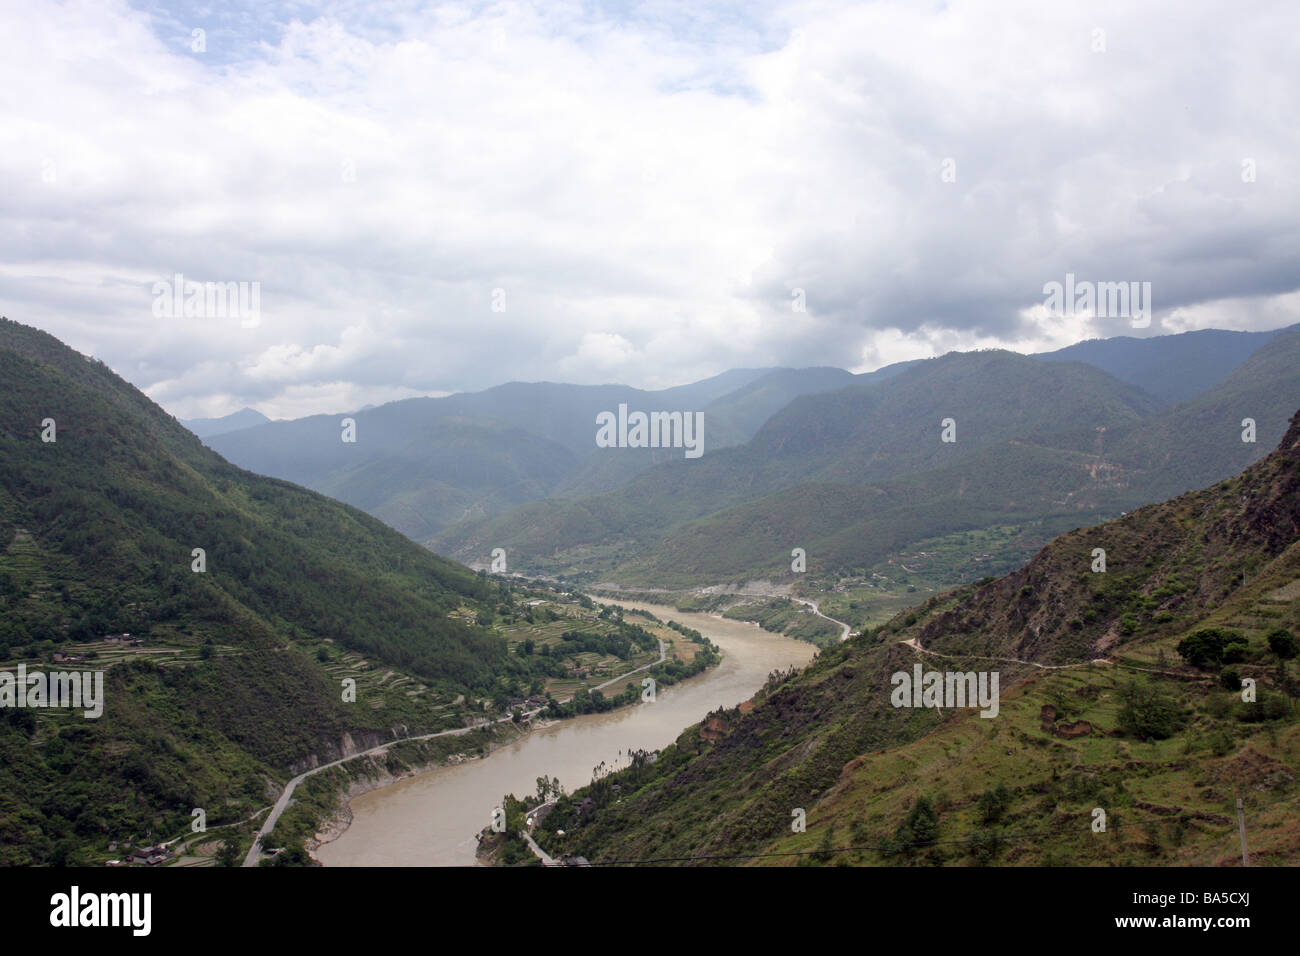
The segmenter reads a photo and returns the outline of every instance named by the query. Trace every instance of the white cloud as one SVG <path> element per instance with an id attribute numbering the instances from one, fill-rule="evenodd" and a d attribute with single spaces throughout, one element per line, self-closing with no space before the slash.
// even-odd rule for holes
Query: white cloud
<path id="1" fill-rule="evenodd" d="M 957 347 L 1058 348 L 1080 335 L 1133 334 L 1124 325 L 1054 321 L 1040 310 L 1042 284 L 1072 271 L 1083 279 L 1152 281 L 1156 311 L 1150 332 L 1205 326 L 1270 327 L 1295 321 L 1300 255 L 1298 69 L 1289 48 L 1300 10 L 1285 2 L 1257 4 L 1247 18 L 1229 4 L 997 4 L 630 5 L 616 17 L 590 5 L 386 6 L 189 8 L 139 12 L 120 2 L 36 3 L 0 7 L 0 31 L 18 38 L 1 62 L 0 310 L 103 357 L 179 415 L 216 414 L 249 404 L 281 416 L 520 379 L 610 380 L 658 388 L 737 366 L 831 364 L 860 368 Z M 260 281 L 262 324 L 153 317 L 148 286 L 178 271 L 197 281 Z M 206 24 L 208 51 L 189 51 L 190 28 Z M 790 311 L 794 286 L 806 290 L 808 313 Z M 1091 52 L 1095 27 L 1106 29 L 1106 53 Z M 506 311 L 491 309 L 496 288 L 506 290 Z M 1256 181 L 1242 182 L 1243 159 L 1255 163 Z"/>

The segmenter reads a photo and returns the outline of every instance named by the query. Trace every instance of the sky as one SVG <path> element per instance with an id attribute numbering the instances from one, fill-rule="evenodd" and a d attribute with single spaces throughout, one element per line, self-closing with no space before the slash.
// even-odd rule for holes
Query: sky
<path id="1" fill-rule="evenodd" d="M 1093 336 L 1165 334 L 1199 328 L 1272 329 L 1300 321 L 1300 4 L 1284 2 L 710 3 L 159 3 L 0 1 L 0 161 L 0 315 L 41 328 L 105 362 L 178 417 L 218 416 L 248 405 L 276 418 L 346 410 L 412 396 L 476 390 L 511 380 L 672 386 L 738 367 L 835 365 L 855 372 L 960 348 L 1054 349 Z M 1150 325 L 1088 307 L 1049 308 L 1046 284 L 1132 281 L 1149 290 Z M 245 310 L 200 296 L 178 312 L 167 284 L 244 283 Z"/>

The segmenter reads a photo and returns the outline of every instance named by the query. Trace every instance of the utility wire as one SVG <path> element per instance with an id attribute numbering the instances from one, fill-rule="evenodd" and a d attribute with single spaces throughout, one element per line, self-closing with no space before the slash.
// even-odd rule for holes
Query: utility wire
<path id="1" fill-rule="evenodd" d="M 590 861 L 590 866 L 609 866 L 663 863 L 815 856 L 836 853 L 893 849 L 984 843 L 1011 842 L 1054 835 L 1062 831 L 1066 824 L 1077 827 L 1077 821 L 1066 819 L 1061 828 L 1035 831 L 997 832 L 966 838 L 904 843 L 893 842 L 835 847 L 823 847 L 811 850 L 763 852 L 736 854 L 707 854 L 687 856 L 620 859 Z M 1154 815 L 1146 818 L 1138 817 L 1136 822 L 1143 823 L 1176 821 L 1177 815 Z M 1220 832 L 1210 831 L 1220 836 L 1232 833 L 1232 826 Z M 1126 809 L 1121 819 L 1127 819 L 1134 814 Z"/>

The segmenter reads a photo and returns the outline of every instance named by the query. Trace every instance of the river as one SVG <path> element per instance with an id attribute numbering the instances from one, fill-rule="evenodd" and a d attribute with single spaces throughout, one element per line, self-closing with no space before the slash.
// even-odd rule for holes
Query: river
<path id="1" fill-rule="evenodd" d="M 521 797 L 535 792 L 538 776 L 558 777 L 568 793 L 589 782 L 596 765 L 624 767 L 630 749 L 660 749 L 672 743 L 683 730 L 720 706 L 732 707 L 754 695 L 772 670 L 805 665 L 816 651 L 812 645 L 767 632 L 752 624 L 634 602 L 616 602 L 627 608 L 640 608 L 699 630 L 723 650 L 723 663 L 699 676 L 657 692 L 656 701 L 560 722 L 532 732 L 484 757 L 457 765 L 428 770 L 352 799 L 352 823 L 339 838 L 320 847 L 315 856 L 327 866 L 475 866 L 476 834 L 491 822 L 491 815 L 506 792 Z"/>

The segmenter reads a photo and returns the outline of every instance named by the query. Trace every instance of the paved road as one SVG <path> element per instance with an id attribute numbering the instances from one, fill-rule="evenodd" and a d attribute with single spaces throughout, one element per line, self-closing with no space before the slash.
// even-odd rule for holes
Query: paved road
<path id="1" fill-rule="evenodd" d="M 402 742 L 424 740 L 438 737 L 463 735 L 481 727 L 514 720 L 512 715 L 507 715 L 492 721 L 483 721 L 464 728 L 455 728 L 439 732 L 398 738 L 367 750 L 314 768 L 296 776 L 289 781 L 258 833 L 243 862 L 244 867 L 256 866 L 261 858 L 261 842 L 263 837 L 271 832 L 282 813 L 289 806 L 294 790 L 307 777 L 355 759 L 384 751 L 391 746 Z M 666 659 L 666 648 L 663 640 L 659 640 L 660 655 L 658 660 L 634 669 L 596 686 L 592 690 L 600 690 L 632 675 L 661 663 Z M 525 717 L 532 717 L 540 713 L 540 709 L 523 713 Z M 564 703 L 573 698 L 569 697 L 559 702 Z"/>
<path id="2" fill-rule="evenodd" d="M 421 735 L 399 738 L 347 757 L 317 767 L 300 774 L 289 781 L 258 833 L 243 863 L 245 867 L 256 866 L 261 856 L 261 839 L 273 829 L 279 817 L 288 806 L 296 786 L 309 776 L 361 757 L 381 752 L 398 743 L 448 736 L 464 735 L 482 727 L 514 720 L 510 714 L 492 721 L 482 721 L 470 726 Z M 526 712 L 525 716 L 534 716 L 539 711 Z"/>
<path id="3" fill-rule="evenodd" d="M 839 626 L 842 628 L 840 639 L 841 643 L 849 638 L 851 629 L 848 624 L 829 617 L 820 611 L 818 603 L 812 600 L 795 597 L 792 599 L 813 609 L 814 614 Z"/>
<path id="4" fill-rule="evenodd" d="M 601 690 L 636 673 L 650 668 L 664 662 L 666 658 L 665 642 L 661 639 L 659 641 L 659 650 L 660 654 L 658 660 L 634 669 L 621 675 L 594 687 L 592 690 Z"/>

